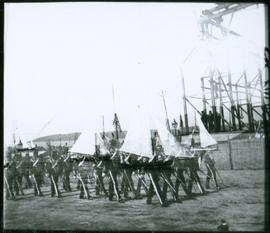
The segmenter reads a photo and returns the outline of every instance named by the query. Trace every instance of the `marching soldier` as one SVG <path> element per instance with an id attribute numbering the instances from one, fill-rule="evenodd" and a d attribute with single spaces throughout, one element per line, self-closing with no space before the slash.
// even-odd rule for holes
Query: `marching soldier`
<path id="1" fill-rule="evenodd" d="M 34 158 L 32 162 L 32 176 L 34 183 L 34 194 L 35 196 L 40 195 L 38 196 L 43 196 L 43 194 L 41 190 L 41 186 L 43 181 L 43 163 L 41 159 L 36 152 L 35 154 L 34 152 Z"/>
<path id="2" fill-rule="evenodd" d="M 13 159 L 15 163 L 15 169 L 13 170 L 15 175 L 15 183 L 14 183 L 16 195 L 19 195 L 20 191 L 23 196 L 24 194 L 22 187 L 23 172 L 22 163 L 22 157 L 21 153 L 16 153 Z"/>
<path id="3" fill-rule="evenodd" d="M 175 189 L 177 200 L 178 198 L 179 188 L 181 184 L 181 186 L 188 198 L 189 196 L 190 198 L 190 193 L 187 188 L 187 185 L 186 180 L 184 174 L 185 171 L 186 173 L 186 169 L 181 167 L 177 167 L 176 170 L 176 174 Z"/>
<path id="4" fill-rule="evenodd" d="M 216 173 L 215 162 L 213 158 L 207 153 L 204 152 L 203 157 L 204 163 L 207 169 L 206 184 L 205 188 L 206 187 L 208 190 L 210 187 L 210 179 L 213 179 L 215 184 L 216 189 L 218 190 L 219 188 L 218 181 L 217 183 Z"/>
<path id="5" fill-rule="evenodd" d="M 91 199 L 90 192 L 89 194 L 88 181 L 88 175 L 89 167 L 86 163 L 85 161 L 86 157 L 84 156 L 82 161 L 78 164 L 78 172 L 77 176 L 79 180 L 79 185 L 80 193 L 79 197 L 80 199 L 84 198 Z"/>
<path id="6" fill-rule="evenodd" d="M 189 165 L 188 167 L 189 177 L 190 177 L 187 188 L 189 193 L 191 194 L 194 181 L 196 183 L 199 189 L 202 194 L 205 194 L 206 192 L 201 183 L 200 177 L 199 176 L 197 172 L 199 170 L 199 166 L 198 157 L 197 159 L 191 160 Z M 194 156 L 196 157 L 198 156 L 195 152 Z"/>
<path id="7" fill-rule="evenodd" d="M 105 172 L 109 177 L 109 200 L 112 201 L 113 199 L 114 193 L 118 202 L 123 202 L 118 186 L 117 174 L 117 170 L 114 166 L 111 160 L 107 161 L 103 161 L 103 163 L 105 167 Z"/>
<path id="8" fill-rule="evenodd" d="M 8 152 L 7 158 L 8 162 L 4 165 L 4 178 L 6 189 L 6 199 L 15 199 L 15 197 L 13 189 L 13 184 L 15 183 L 16 165 L 12 158 L 12 156 L 11 152 Z"/>
<path id="9" fill-rule="evenodd" d="M 163 204 L 161 205 L 165 205 L 164 195 L 162 195 L 162 191 L 159 184 L 159 176 L 158 171 L 154 170 L 150 171 L 149 172 L 150 184 L 149 189 L 147 194 L 147 198 L 146 202 L 147 204 L 151 204 L 152 202 L 152 198 L 154 195 L 154 190 L 155 190 L 160 202 Z"/>
<path id="10" fill-rule="evenodd" d="M 25 178 L 26 182 L 26 188 L 32 188 L 32 184 L 30 178 L 29 178 L 31 166 L 32 166 L 31 160 L 29 154 L 30 153 L 26 153 L 25 157 L 22 160 L 22 172 L 23 170 L 22 176 Z"/>
<path id="11" fill-rule="evenodd" d="M 67 155 L 63 162 L 63 189 L 66 191 L 71 192 L 72 190 L 71 191 L 70 180 L 70 174 L 72 171 L 72 165 L 73 165 L 69 155 Z"/>
<path id="12" fill-rule="evenodd" d="M 96 185 L 95 187 L 96 191 L 96 195 L 100 195 L 100 192 L 104 192 L 106 198 L 108 195 L 108 194 L 105 188 L 105 186 L 103 180 L 103 172 L 104 168 L 100 166 L 102 162 L 98 163 L 100 156 L 101 156 L 100 151 L 100 146 L 96 146 L 95 161 L 96 161 L 95 170 L 95 181 Z M 110 155 L 105 155 L 105 157 L 108 156 Z"/>
<path id="13" fill-rule="evenodd" d="M 132 172 L 133 172 L 131 168 L 126 168 L 128 169 L 122 169 L 123 174 L 123 178 L 121 188 L 124 193 L 124 197 L 127 198 L 129 198 L 128 193 L 129 190 L 131 190 L 135 197 L 136 199 L 137 197 L 137 191 L 135 190 L 134 183 L 132 179 Z"/>
<path id="14" fill-rule="evenodd" d="M 51 159 L 48 160 L 46 164 L 46 169 L 48 173 L 51 184 L 51 197 L 54 197 L 56 194 L 58 198 L 62 197 L 62 196 L 58 187 L 59 172 L 58 169 L 58 161 L 56 157 L 56 154 L 54 153 Z"/>

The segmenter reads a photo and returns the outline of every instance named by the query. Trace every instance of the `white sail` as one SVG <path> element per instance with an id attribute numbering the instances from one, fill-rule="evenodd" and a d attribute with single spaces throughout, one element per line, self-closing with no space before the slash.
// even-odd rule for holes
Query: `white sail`
<path id="1" fill-rule="evenodd" d="M 130 124 L 126 135 L 125 140 L 121 148 L 119 149 L 120 151 L 129 153 L 150 158 L 153 158 L 152 150 L 151 135 L 151 131 L 150 126 L 149 119 L 148 115 L 144 113 L 144 111 L 140 106 L 134 115 L 133 113 L 132 121 L 131 119 Z"/>
<path id="2" fill-rule="evenodd" d="M 217 141 L 211 136 L 205 127 L 199 116 L 196 116 L 197 125 L 198 125 L 200 133 L 200 139 L 201 147 L 204 148 L 209 147 L 207 146 L 217 145 Z"/>
<path id="3" fill-rule="evenodd" d="M 176 157 L 178 157 L 182 155 L 184 156 L 184 148 L 177 142 L 175 138 L 169 131 L 166 126 L 166 122 L 164 118 L 163 120 L 155 120 L 156 124 L 155 126 L 158 132 L 164 152 L 166 155 L 170 155 Z"/>
<path id="4" fill-rule="evenodd" d="M 87 130 L 83 131 L 73 146 L 69 150 L 69 152 L 74 153 L 78 153 L 82 154 L 93 155 L 95 152 L 95 132 L 92 130 Z"/>

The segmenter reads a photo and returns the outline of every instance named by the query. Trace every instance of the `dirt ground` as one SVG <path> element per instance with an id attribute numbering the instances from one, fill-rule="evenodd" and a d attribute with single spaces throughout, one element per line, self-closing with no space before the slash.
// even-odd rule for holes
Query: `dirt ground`
<path id="1" fill-rule="evenodd" d="M 222 177 L 226 187 L 217 192 L 213 190 L 205 195 L 199 195 L 192 199 L 184 200 L 180 203 L 172 203 L 167 207 L 161 207 L 156 196 L 154 196 L 152 205 L 146 205 L 146 198 L 138 200 L 128 200 L 123 203 L 119 203 L 116 201 L 109 201 L 103 197 L 97 197 L 92 200 L 78 199 L 79 193 L 75 188 L 75 182 L 72 183 L 74 192 L 69 193 L 63 193 L 63 198 L 50 198 L 49 187 L 42 187 L 45 197 L 34 197 L 33 192 L 31 189 L 25 191 L 26 196 L 20 196 L 15 200 L 9 200 L 4 202 L 4 229 L 11 229 L 52 230 L 94 230 L 107 231 L 116 230 L 141 231 L 145 230 L 150 231 L 216 231 L 222 217 L 226 219 L 229 225 L 231 231 L 260 231 L 264 230 L 264 170 L 235 170 L 233 171 L 219 171 Z M 94 189 L 90 192 L 94 196 Z"/>

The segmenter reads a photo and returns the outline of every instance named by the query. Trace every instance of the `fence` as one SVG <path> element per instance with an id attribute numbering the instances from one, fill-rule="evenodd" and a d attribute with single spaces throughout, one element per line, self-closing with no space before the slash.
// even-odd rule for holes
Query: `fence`
<path id="1" fill-rule="evenodd" d="M 219 142 L 219 150 L 213 152 L 213 156 L 215 160 L 217 168 L 222 170 L 239 169 L 264 169 L 265 165 L 265 161 L 264 155 L 265 157 L 264 144 L 264 139 L 259 139 L 254 138 L 250 139 L 245 139 L 233 140 L 225 142 Z"/>

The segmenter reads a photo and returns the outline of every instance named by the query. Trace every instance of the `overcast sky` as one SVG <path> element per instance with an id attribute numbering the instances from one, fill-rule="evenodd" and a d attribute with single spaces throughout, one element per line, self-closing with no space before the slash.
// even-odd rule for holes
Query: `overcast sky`
<path id="1" fill-rule="evenodd" d="M 15 126 L 29 139 L 50 134 L 80 131 L 90 124 L 102 125 L 102 115 L 105 115 L 105 130 L 112 129 L 113 112 L 117 111 L 123 130 L 127 127 L 130 114 L 138 104 L 146 105 L 152 112 L 165 115 L 160 91 L 164 90 L 169 116 L 172 119 L 184 111 L 181 99 L 181 71 L 185 78 L 187 95 L 201 95 L 200 76 L 209 73 L 209 65 L 215 66 L 225 73 L 230 68 L 235 75 L 232 79 L 237 80 L 245 66 L 251 80 L 259 67 L 263 67 L 263 50 L 265 38 L 264 17 L 264 5 L 253 6 L 235 14 L 230 28 L 243 36 L 239 37 L 231 36 L 217 40 L 202 41 L 197 21 L 202 10 L 212 7 L 216 4 L 178 3 L 18 3 L 5 3 L 4 60 L 4 109 L 5 143 L 8 143 Z M 193 101 L 201 111 L 202 107 L 201 101 Z M 188 105 L 189 114 L 194 115 L 194 110 Z M 226 26 L 230 17 L 228 16 L 223 19 Z M 115 101 L 113 101 L 112 86 L 114 87 Z M 261 57 L 255 56 L 256 52 Z"/>

